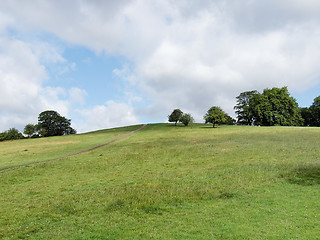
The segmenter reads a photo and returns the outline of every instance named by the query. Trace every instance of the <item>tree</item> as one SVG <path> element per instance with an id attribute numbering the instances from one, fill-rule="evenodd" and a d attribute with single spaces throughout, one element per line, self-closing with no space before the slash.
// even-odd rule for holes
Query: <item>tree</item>
<path id="1" fill-rule="evenodd" d="M 232 117 L 227 114 L 225 116 L 225 121 L 222 123 L 229 125 L 234 125 L 236 122 L 236 120 L 232 118 Z"/>
<path id="2" fill-rule="evenodd" d="M 220 107 L 214 106 L 207 111 L 207 112 L 204 117 L 205 123 L 212 123 L 214 128 L 216 123 L 218 126 L 219 124 L 224 122 L 226 119 L 226 114 Z"/>
<path id="3" fill-rule="evenodd" d="M 76 130 L 70 127 L 69 126 L 66 130 L 66 135 L 76 134 L 78 132 Z"/>
<path id="4" fill-rule="evenodd" d="M 189 123 L 193 123 L 194 121 L 193 116 L 192 118 L 191 114 L 188 114 L 186 113 L 182 115 L 180 119 L 181 122 L 186 126 L 190 125 L 189 124 Z"/>
<path id="5" fill-rule="evenodd" d="M 249 104 L 250 100 L 254 95 L 258 94 L 258 91 L 254 90 L 252 91 L 248 91 L 240 93 L 240 95 L 236 97 L 237 101 L 237 103 L 235 107 L 234 105 L 235 112 L 237 115 L 237 119 L 238 124 L 245 125 L 251 125 L 253 121 L 253 118 L 252 113 L 249 108 Z"/>
<path id="6" fill-rule="evenodd" d="M 6 133 L 2 132 L 0 134 L 0 141 L 5 141 L 6 139 L 5 138 L 5 134 Z"/>
<path id="7" fill-rule="evenodd" d="M 315 98 L 313 103 L 312 104 L 309 109 L 310 109 L 311 114 L 312 118 L 312 124 L 310 125 L 315 126 L 320 126 L 320 96 L 319 96 Z"/>
<path id="8" fill-rule="evenodd" d="M 45 111 L 39 114 L 38 121 L 38 130 L 41 135 L 46 137 L 49 136 L 56 136 L 67 135 L 75 132 L 75 130 L 71 128 L 71 120 L 64 117 L 55 111 L 52 111 L 48 110 L 50 111 Z"/>
<path id="9" fill-rule="evenodd" d="M 34 135 L 36 131 L 36 129 L 35 125 L 31 124 L 27 124 L 24 128 L 24 132 L 22 132 L 30 138 L 33 136 L 31 135 Z"/>
<path id="10" fill-rule="evenodd" d="M 281 88 L 264 89 L 263 94 L 257 93 L 252 96 L 249 101 L 249 111 L 252 115 L 254 125 L 272 126 L 276 125 L 287 126 L 297 126 L 302 125 L 303 121 L 298 105 L 295 99 L 291 97 L 286 86 Z"/>
<path id="11" fill-rule="evenodd" d="M 179 109 L 174 109 L 172 113 L 168 116 L 168 121 L 171 122 L 175 122 L 175 127 L 177 123 L 179 121 L 180 121 L 181 116 L 182 118 L 183 112 Z"/>
<path id="12" fill-rule="evenodd" d="M 35 136 L 40 137 L 44 137 L 48 134 L 47 133 L 46 129 L 42 128 L 42 126 L 38 124 L 35 125 L 35 131 L 36 129 L 37 135 Z"/>
<path id="13" fill-rule="evenodd" d="M 16 129 L 14 128 L 10 128 L 10 129 L 0 134 L 0 141 L 11 140 L 21 139 L 24 138 L 22 134 Z"/>
<path id="14" fill-rule="evenodd" d="M 300 112 L 303 119 L 304 120 L 303 123 L 304 126 L 312 126 L 313 122 L 312 121 L 312 114 L 309 108 L 305 107 L 304 108 L 300 108 Z"/>

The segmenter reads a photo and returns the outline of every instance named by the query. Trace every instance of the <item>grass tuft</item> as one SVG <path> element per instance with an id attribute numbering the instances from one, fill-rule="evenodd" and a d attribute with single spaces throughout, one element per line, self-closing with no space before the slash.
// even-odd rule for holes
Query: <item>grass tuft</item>
<path id="1" fill-rule="evenodd" d="M 311 164 L 307 165 L 304 165 L 299 167 L 291 172 L 291 176 L 288 177 L 289 182 L 291 183 L 300 185 L 305 186 L 319 185 L 320 183 L 320 165 L 318 164 Z"/>

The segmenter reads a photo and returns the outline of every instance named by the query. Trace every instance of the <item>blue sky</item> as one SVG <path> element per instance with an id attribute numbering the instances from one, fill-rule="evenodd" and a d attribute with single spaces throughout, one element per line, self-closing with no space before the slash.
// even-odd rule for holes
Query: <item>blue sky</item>
<path id="1" fill-rule="evenodd" d="M 308 90 L 301 93 L 295 93 L 291 94 L 297 101 L 299 105 L 299 107 L 310 107 L 314 100 L 317 96 L 320 96 L 320 84 L 318 84 L 313 87 L 309 89 Z"/>
<path id="2" fill-rule="evenodd" d="M 42 111 L 50 109 L 58 111 L 61 115 L 71 118 L 73 127 L 81 132 L 140 123 L 165 122 L 173 109 L 178 108 L 193 115 L 197 122 L 202 122 L 204 113 L 213 105 L 220 106 L 228 113 L 235 117 L 233 107 L 236 103 L 235 97 L 244 91 L 287 86 L 292 96 L 296 98 L 301 107 L 311 106 L 314 98 L 320 95 L 320 2 L 313 0 L 261 0 L 227 1 L 156 0 L 80 1 L 30 1 L 4 0 L 0 5 L 0 132 L 14 127 L 20 130 L 28 123 L 36 123 L 38 114 Z"/>

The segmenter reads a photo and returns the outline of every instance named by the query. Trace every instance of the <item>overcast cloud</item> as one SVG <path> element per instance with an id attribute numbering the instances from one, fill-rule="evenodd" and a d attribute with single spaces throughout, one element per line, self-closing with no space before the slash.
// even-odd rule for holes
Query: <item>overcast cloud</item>
<path id="1" fill-rule="evenodd" d="M 67 116 L 71 110 L 82 116 L 82 121 L 73 120 L 81 131 L 138 123 L 143 117 L 165 121 L 168 114 L 175 108 L 192 113 L 196 121 L 203 122 L 202 117 L 208 108 L 214 105 L 220 106 L 230 114 L 234 116 L 235 97 L 241 92 L 248 90 L 287 86 L 290 92 L 302 93 L 320 83 L 320 2 L 315 0 L 300 0 L 186 1 L 159 0 L 155 1 L 140 0 L 124 1 L 21 1 L 9 0 L 0 2 L 0 118 L 1 130 L 5 130 L 14 124 L 21 126 L 33 121 L 41 110 L 54 109 Z M 86 91 L 75 86 L 69 89 L 62 87 L 44 87 L 44 83 L 50 83 L 44 61 L 65 66 L 67 71 L 71 71 L 77 67 L 64 59 L 62 49 L 53 43 L 30 41 L 27 36 L 43 31 L 58 37 L 67 43 L 81 45 L 94 51 L 99 54 L 124 56 L 130 63 L 130 67 L 124 64 L 121 69 L 115 69 L 114 73 L 129 85 L 127 94 L 131 97 L 120 101 L 112 100 L 88 108 L 81 107 L 89 97 Z M 142 101 L 145 97 L 151 103 L 146 107 L 138 107 L 134 103 Z"/>

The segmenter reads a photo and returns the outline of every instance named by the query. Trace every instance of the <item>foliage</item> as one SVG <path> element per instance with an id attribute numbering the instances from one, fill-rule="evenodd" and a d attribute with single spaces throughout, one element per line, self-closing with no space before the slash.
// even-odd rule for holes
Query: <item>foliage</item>
<path id="1" fill-rule="evenodd" d="M 30 138 L 35 134 L 36 130 L 36 126 L 33 124 L 27 124 L 24 128 L 24 132 L 22 132 Z"/>
<path id="2" fill-rule="evenodd" d="M 192 118 L 191 114 L 186 113 L 182 115 L 180 119 L 181 122 L 186 126 L 190 125 L 189 124 L 189 123 L 193 123 L 194 121 L 193 116 Z"/>
<path id="3" fill-rule="evenodd" d="M 303 122 L 298 105 L 295 99 L 291 97 L 286 87 L 281 88 L 264 89 L 263 93 L 258 93 L 253 95 L 249 101 L 249 110 L 252 115 L 253 119 L 253 123 L 256 125 L 271 126 L 277 125 L 284 126 L 297 126 L 302 125 Z"/>
<path id="4" fill-rule="evenodd" d="M 312 124 L 310 125 L 315 126 L 320 126 L 320 96 L 319 96 L 315 98 L 313 103 L 312 104 L 309 109 L 310 109 L 310 111 L 312 118 Z"/>
<path id="5" fill-rule="evenodd" d="M 225 116 L 225 121 L 223 123 L 227 125 L 234 125 L 236 122 L 236 120 L 232 118 L 232 117 L 227 114 Z"/>
<path id="6" fill-rule="evenodd" d="M 67 135 L 76 133 L 76 131 L 72 128 L 71 127 L 71 120 L 64 117 L 55 111 L 51 111 L 49 110 L 43 112 L 39 114 L 38 121 L 38 130 L 41 136 L 47 137 L 50 136 L 56 136 Z"/>
<path id="7" fill-rule="evenodd" d="M 312 126 L 313 122 L 312 123 L 313 118 L 312 120 L 312 114 L 309 108 L 305 107 L 306 108 L 300 108 L 301 117 L 303 118 L 303 125 L 306 126 Z"/>
<path id="8" fill-rule="evenodd" d="M 174 109 L 172 113 L 168 116 L 168 121 L 171 122 L 175 122 L 175 126 L 179 120 L 180 121 L 181 116 L 182 118 L 183 112 L 179 109 Z"/>
<path id="9" fill-rule="evenodd" d="M 235 107 L 234 108 L 237 115 L 238 123 L 238 124 L 243 125 L 251 125 L 253 122 L 253 115 L 249 108 L 249 104 L 251 99 L 254 95 L 258 94 L 258 91 L 254 90 L 253 91 L 249 91 L 243 92 L 238 96 L 236 97 L 237 101 L 237 103 Z"/>
<path id="10" fill-rule="evenodd" d="M 22 134 L 18 130 L 14 128 L 10 128 L 10 129 L 4 132 L 0 133 L 0 141 L 13 140 L 22 139 L 24 138 Z"/>
<path id="11" fill-rule="evenodd" d="M 221 108 L 217 106 L 212 106 L 207 112 L 204 117 L 205 123 L 212 123 L 214 128 L 215 124 L 219 125 L 219 124 L 224 122 L 226 119 L 226 114 Z"/>

